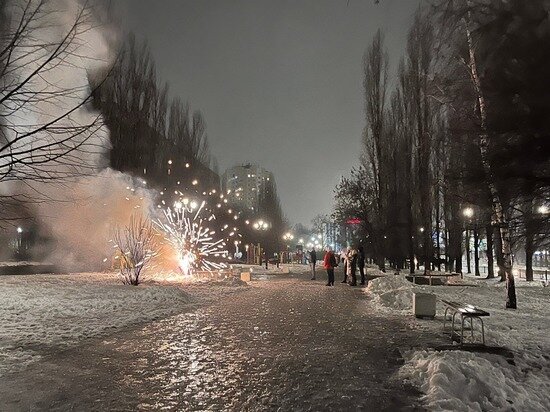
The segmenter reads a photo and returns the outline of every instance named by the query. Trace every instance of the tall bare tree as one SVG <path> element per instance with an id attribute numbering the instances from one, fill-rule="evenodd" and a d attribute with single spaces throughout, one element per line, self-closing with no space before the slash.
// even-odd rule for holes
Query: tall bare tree
<path id="1" fill-rule="evenodd" d="M 98 132 L 103 125 L 101 115 L 88 111 L 93 94 L 87 76 L 89 68 L 95 65 L 97 56 L 90 50 L 87 37 L 95 23 L 93 9 L 86 3 L 74 10 L 74 19 L 68 24 L 56 17 L 55 3 L 47 0 L 28 0 L 23 2 L 7 1 L 0 2 L 0 182 L 11 189 L 0 195 L 0 202 L 16 202 L 30 196 L 37 199 L 44 197 L 36 184 L 64 180 L 95 172 L 100 154 L 107 143 Z M 24 186 L 23 194 L 13 188 Z M 63 73 L 71 79 L 62 79 Z"/>
<path id="2" fill-rule="evenodd" d="M 375 260 L 379 266 L 384 267 L 385 254 L 386 224 L 385 212 L 388 198 L 388 147 L 386 137 L 385 125 L 388 73 L 388 56 L 383 44 L 383 35 L 378 29 L 371 44 L 364 55 L 364 83 L 366 122 L 364 137 L 364 154 L 362 160 L 363 165 L 369 172 L 365 174 L 373 179 L 370 187 L 374 191 L 375 207 L 372 211 L 376 216 L 370 216 L 371 231 L 370 236 L 375 246 Z"/>

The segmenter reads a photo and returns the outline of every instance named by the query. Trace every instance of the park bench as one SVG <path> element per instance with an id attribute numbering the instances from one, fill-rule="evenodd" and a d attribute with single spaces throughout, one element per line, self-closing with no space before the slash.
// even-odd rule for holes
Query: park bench
<path id="1" fill-rule="evenodd" d="M 455 321 L 456 315 L 460 315 L 460 344 L 464 345 L 464 325 L 467 319 L 470 323 L 471 339 L 471 343 L 475 343 L 473 321 L 475 319 L 479 321 L 481 325 L 481 332 L 482 344 L 485 345 L 485 341 L 483 317 L 491 316 L 489 313 L 474 306 L 453 301 L 442 300 L 442 302 L 445 306 L 444 320 L 443 329 L 446 330 L 446 323 L 448 319 L 447 316 L 449 312 L 452 314 L 451 331 L 451 339 L 454 339 L 455 327 Z"/>
<path id="2" fill-rule="evenodd" d="M 412 278 L 413 284 L 416 284 L 416 278 L 421 278 L 423 279 L 428 278 L 429 280 L 429 285 L 432 286 L 432 279 L 435 277 L 439 277 L 447 279 L 451 277 L 458 276 L 460 274 L 452 272 L 454 273 L 443 273 L 445 274 L 437 273 L 431 273 L 413 274 L 407 275 Z"/>

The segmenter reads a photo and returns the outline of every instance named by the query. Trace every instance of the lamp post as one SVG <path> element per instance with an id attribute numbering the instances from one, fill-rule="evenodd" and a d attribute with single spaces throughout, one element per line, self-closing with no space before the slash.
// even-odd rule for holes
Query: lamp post
<path id="1" fill-rule="evenodd" d="M 477 228 L 477 223 L 474 219 L 473 224 L 474 246 L 474 256 L 475 276 L 480 276 L 479 265 L 479 234 Z M 471 273 L 470 245 L 470 238 L 468 225 L 466 225 L 466 237 L 467 271 L 469 273 Z M 473 207 L 466 207 L 463 211 L 463 216 L 467 219 L 467 223 L 471 226 L 475 213 Z"/>
<path id="2" fill-rule="evenodd" d="M 290 261 L 290 254 L 289 249 L 290 249 L 289 245 L 289 241 L 293 240 L 294 239 L 294 235 L 292 233 L 288 232 L 283 235 L 283 240 L 285 240 L 287 256 L 287 260 Z"/>
<path id="3" fill-rule="evenodd" d="M 23 230 L 21 227 L 17 227 L 17 243 L 16 241 L 17 249 L 17 253 L 18 257 L 21 257 L 22 240 L 22 236 Z"/>
<path id="4" fill-rule="evenodd" d="M 269 229 L 270 225 L 267 221 L 261 219 L 254 222 L 253 227 L 257 232 L 264 233 Z M 267 270 L 268 268 L 268 255 L 266 249 L 264 245 L 265 262 L 265 266 Z M 262 265 L 261 258 L 261 254 L 260 257 L 260 266 Z"/>

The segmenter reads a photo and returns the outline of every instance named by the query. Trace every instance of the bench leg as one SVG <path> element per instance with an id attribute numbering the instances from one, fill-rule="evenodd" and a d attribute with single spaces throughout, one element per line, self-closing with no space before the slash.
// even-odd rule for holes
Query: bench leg
<path id="1" fill-rule="evenodd" d="M 455 327 L 454 329 L 455 322 L 455 318 L 458 312 L 454 312 L 452 318 L 452 323 L 451 332 L 450 336 L 451 334 L 451 340 L 452 338 L 454 333 Z"/>
<path id="2" fill-rule="evenodd" d="M 445 309 L 444 316 L 443 330 L 444 332 L 446 328 L 446 324 L 447 316 L 449 308 L 448 307 Z"/>
<path id="3" fill-rule="evenodd" d="M 460 345 L 462 346 L 464 343 L 464 323 L 467 318 L 468 320 L 468 318 L 461 314 L 461 338 Z"/>
<path id="4" fill-rule="evenodd" d="M 482 340 L 483 345 L 485 345 L 485 341 L 484 328 L 484 324 L 482 318 L 477 318 L 480 320 L 481 324 Z"/>

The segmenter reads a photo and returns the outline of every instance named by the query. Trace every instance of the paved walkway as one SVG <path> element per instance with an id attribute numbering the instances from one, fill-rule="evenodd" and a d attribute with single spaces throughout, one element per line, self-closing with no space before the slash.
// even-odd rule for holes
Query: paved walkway
<path id="1" fill-rule="evenodd" d="M 312 282 L 302 277 L 253 282 L 252 287 L 209 306 L 150 324 L 144 328 L 130 330 L 111 338 L 90 342 L 78 348 L 51 355 L 23 372 L 7 377 L 0 387 L 0 410 L 295 410 L 409 410 L 418 408 L 418 391 L 392 377 L 401 364 L 399 349 L 423 344 L 419 333 L 411 330 L 402 319 L 377 312 L 365 297 L 362 289 L 340 284 L 331 289 L 319 281 Z"/>

